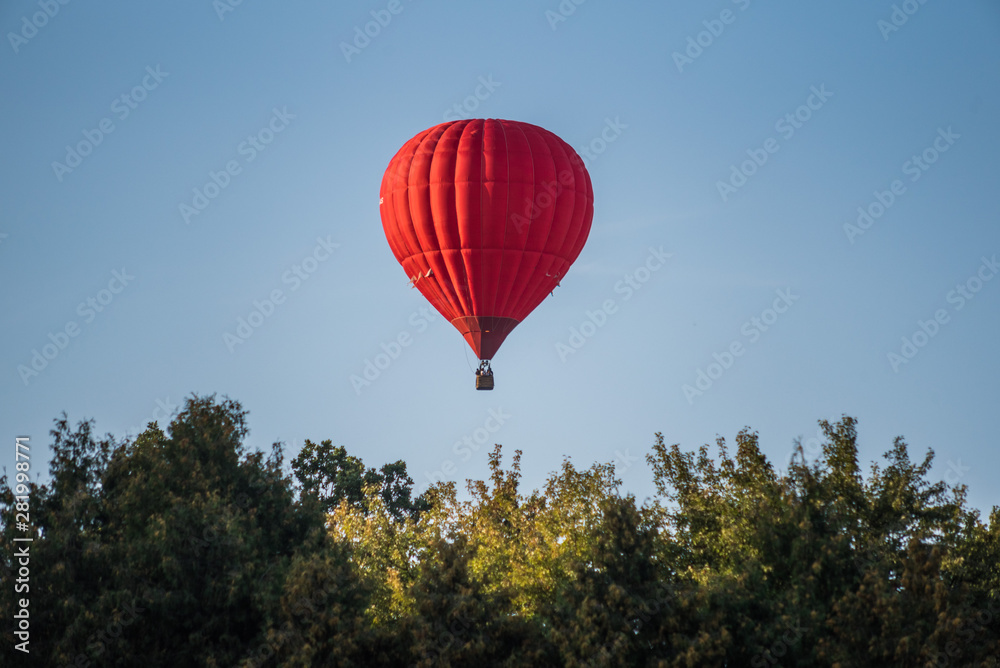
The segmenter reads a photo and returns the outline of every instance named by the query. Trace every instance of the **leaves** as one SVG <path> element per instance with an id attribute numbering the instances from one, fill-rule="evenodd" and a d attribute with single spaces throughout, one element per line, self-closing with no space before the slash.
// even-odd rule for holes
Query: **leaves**
<path id="1" fill-rule="evenodd" d="M 417 499 L 402 460 L 371 468 L 332 441 L 307 442 L 286 472 L 280 443 L 267 454 L 246 448 L 246 414 L 237 402 L 192 396 L 166 432 L 153 425 L 131 442 L 95 437 L 91 421 L 72 427 L 64 416 L 54 424 L 50 482 L 30 485 L 33 522 L 40 532 L 31 549 L 32 659 L 48 665 L 363 666 L 701 666 L 996 665 L 1000 641 L 1000 508 L 985 522 L 965 505 L 965 489 L 929 480 L 933 451 L 914 462 L 902 437 L 864 477 L 858 456 L 856 420 L 819 423 L 826 439 L 817 460 L 807 463 L 800 448 L 785 472 L 774 469 L 749 428 L 738 432 L 733 456 L 722 438 L 693 452 L 667 445 L 659 433 L 647 458 L 658 494 L 640 507 L 631 495 L 622 496 L 613 463 L 578 470 L 567 457 L 539 491 L 521 488 L 521 450 L 505 466 L 500 445 L 489 454 L 489 479 L 470 481 L 462 499 L 453 484 L 437 484 Z M 6 552 L 0 560 L 0 616 L 13 616 L 15 562 Z M 5 476 L 0 479 L 0 534 L 11 545 L 16 501 Z M 9 627 L 2 636 L 4 654 L 20 661 Z"/>

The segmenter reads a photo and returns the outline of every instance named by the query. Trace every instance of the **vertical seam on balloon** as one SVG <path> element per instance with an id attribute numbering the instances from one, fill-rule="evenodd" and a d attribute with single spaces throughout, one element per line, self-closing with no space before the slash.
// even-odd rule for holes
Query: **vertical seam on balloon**
<path id="1" fill-rule="evenodd" d="M 537 201 L 536 193 L 537 179 L 535 175 L 536 167 L 533 151 L 529 140 L 528 145 L 531 153 L 532 177 L 531 181 L 532 187 L 531 198 L 529 202 L 531 209 L 529 213 L 530 219 L 529 230 L 535 225 L 542 216 L 541 208 Z M 539 287 L 535 285 L 528 285 L 518 294 L 510 313 L 511 317 L 523 320 L 521 311 L 525 308 L 525 304 L 533 301 Z M 533 274 L 537 271 L 545 256 L 553 254 L 548 251 L 547 246 L 543 244 L 541 250 L 537 251 L 538 259 L 533 270 Z M 533 130 L 534 134 L 547 149 L 549 146 L 548 137 L 551 133 L 546 130 L 537 131 Z M 556 211 L 556 201 L 553 197 L 550 205 L 553 221 Z M 551 233 L 554 224 L 550 221 L 546 237 Z M 554 169 L 554 161 L 549 147 L 548 154 Z M 536 205 L 540 211 L 538 216 L 533 216 Z"/>
<path id="2" fill-rule="evenodd" d="M 419 237 L 416 233 L 415 225 L 413 225 L 413 216 L 409 206 L 409 198 L 413 171 L 416 155 L 430 135 L 429 130 L 424 136 L 420 138 L 410 155 L 410 160 L 407 171 L 406 186 L 406 194 L 411 227 L 413 227 L 413 234 L 416 244 L 416 250 L 410 250 L 410 256 L 423 252 L 423 249 L 420 243 Z"/>
<path id="3" fill-rule="evenodd" d="M 524 247 L 519 249 L 521 254 L 518 258 L 518 264 L 513 276 L 510 287 L 506 292 L 505 300 L 502 304 L 498 303 L 500 287 L 498 282 L 497 295 L 494 300 L 494 312 L 500 314 L 507 314 L 507 307 L 510 302 L 523 262 Z M 510 179 L 510 159 L 509 142 L 504 133 L 507 144 L 507 198 L 505 214 L 505 235 L 502 249 L 501 270 L 508 250 L 506 243 L 507 236 L 506 232 L 510 224 L 510 215 L 509 210 L 512 187 Z M 524 130 L 526 124 L 515 122 L 511 125 L 518 130 L 526 143 L 528 143 Z M 527 232 L 524 236 L 525 246 L 527 242 Z M 532 170 L 534 170 L 534 165 L 532 160 Z"/>
<path id="4" fill-rule="evenodd" d="M 531 167 L 530 190 L 530 195 L 528 199 L 528 231 L 525 236 L 525 246 L 522 250 L 522 263 L 523 261 L 523 253 L 527 252 L 532 227 L 535 223 L 534 210 L 536 203 L 535 189 L 536 181 L 534 155 L 528 134 L 523 127 L 519 127 L 529 152 L 529 163 Z M 525 288 L 523 288 L 516 294 L 508 295 L 508 303 L 513 299 L 514 309 L 510 312 L 511 317 L 515 317 L 519 306 L 525 293 Z"/>
<path id="5" fill-rule="evenodd" d="M 582 218 L 581 231 L 582 233 L 575 246 L 572 261 L 574 262 L 582 251 L 584 246 L 589 238 L 589 234 L 592 228 L 592 224 L 594 211 L 594 193 L 591 178 L 582 159 L 577 155 L 580 165 L 579 171 L 583 185 L 585 189 L 584 198 L 584 208 Z"/>
<path id="6" fill-rule="evenodd" d="M 457 300 L 456 317 L 461 317 L 472 310 L 472 295 L 468 287 L 471 282 L 469 273 L 462 252 L 466 245 L 466 241 L 462 232 L 463 228 L 458 219 L 458 195 L 459 187 L 457 182 L 458 164 L 464 135 L 472 121 L 467 120 L 453 121 L 452 126 L 458 124 L 458 133 L 455 164 L 455 171 L 452 177 L 452 182 L 454 189 L 456 220 L 456 230 L 459 241 L 457 249 L 461 274 L 461 280 L 455 280 L 460 277 L 449 274 L 451 286 Z M 464 283 L 464 292 L 460 289 Z"/>
<path id="7" fill-rule="evenodd" d="M 518 264 L 518 274 L 521 270 L 521 265 L 524 261 L 524 254 L 528 246 L 528 236 L 531 232 L 531 226 L 534 222 L 532 215 L 535 209 L 535 155 L 531 148 L 531 142 L 525 129 L 524 125 L 518 125 L 518 129 L 524 139 L 524 143 L 528 148 L 528 153 L 530 157 L 528 162 L 531 166 L 531 195 L 528 199 L 528 230 L 524 236 L 524 248 L 521 249 L 521 263 Z M 523 288 L 519 293 L 514 294 L 513 285 L 511 290 L 507 295 L 507 299 L 504 304 L 504 311 L 509 317 L 513 317 L 517 315 L 517 308 L 520 304 L 525 292 Z M 511 303 L 511 297 L 513 297 L 514 309 L 506 309 L 507 305 Z M 532 127 L 531 132 L 538 134 Z"/>
<path id="8" fill-rule="evenodd" d="M 455 282 L 444 254 L 436 222 L 434 228 L 436 245 L 441 255 L 441 263 L 447 273 L 449 279 L 447 283 L 435 275 L 435 279 L 441 287 L 442 293 L 447 295 L 452 308 L 452 317 L 458 316 L 463 310 L 463 303 L 461 297 L 454 289 Z M 454 167 L 450 180 L 457 195 L 456 176 L 458 169 L 458 151 L 456 151 Z M 462 121 L 457 121 L 451 123 L 439 136 L 438 143 L 451 126 Z M 458 228 L 457 196 L 455 196 L 456 228 Z M 450 286 L 450 290 L 446 289 L 445 285 Z M 434 150 L 436 155 L 437 143 Z M 464 130 L 464 124 L 460 129 Z"/>
<path id="9" fill-rule="evenodd" d="M 433 225 L 433 209 L 430 202 L 432 186 L 431 185 L 431 177 L 433 161 L 440 140 L 444 133 L 442 131 L 435 139 L 433 147 L 428 147 L 431 153 L 431 158 L 429 163 L 428 172 L 427 204 L 428 208 L 431 212 L 432 224 L 432 230 L 437 241 L 437 234 L 436 225 Z M 443 288 L 440 293 L 447 298 L 447 305 L 453 314 L 460 311 L 460 304 L 455 303 L 456 296 L 451 294 Z M 433 133 L 432 129 L 427 131 L 427 135 L 421 139 L 414 151 L 414 157 L 424 144 Z M 447 263 L 444 259 L 442 252 L 442 264 L 450 276 Z M 411 167 L 407 179 L 408 188 L 409 186 L 413 161 L 411 161 Z M 428 251 L 421 247 L 420 252 L 424 256 Z M 439 282 L 442 288 L 446 287 L 444 283 Z M 440 251 L 440 243 L 437 243 L 439 253 Z M 417 239 L 419 245 L 419 235 Z"/>
<path id="10" fill-rule="evenodd" d="M 574 173 L 574 181 L 572 189 L 572 208 L 568 218 L 570 222 L 570 228 L 564 238 L 562 246 L 560 250 L 560 254 L 565 260 L 573 253 L 573 249 L 579 236 L 580 226 L 573 225 L 577 214 L 576 199 L 576 179 Z M 555 142 L 559 150 L 563 152 L 569 165 L 573 164 L 570 151 L 576 152 L 564 142 L 561 138 L 555 137 Z M 573 227 L 578 234 L 570 241 L 570 232 L 574 231 Z"/>
<path id="11" fill-rule="evenodd" d="M 433 207 L 431 207 L 432 192 L 433 188 L 431 182 L 431 174 L 433 174 L 433 164 L 440 138 L 444 133 L 442 132 L 435 143 L 431 158 L 430 169 L 428 176 L 428 206 L 431 211 L 431 229 L 435 247 L 438 253 L 441 253 L 441 247 L 440 238 L 438 233 L 437 222 L 436 218 L 433 214 Z M 429 251 L 424 251 L 425 260 Z M 454 312 L 454 304 L 450 305 Z M 424 280 L 430 280 L 425 275 Z M 437 282 L 437 278 L 435 274 L 435 282 Z M 444 262 L 442 253 L 442 263 Z"/>
<path id="12" fill-rule="evenodd" d="M 450 283 L 457 299 L 459 307 L 456 311 L 456 317 L 463 317 L 471 310 L 472 304 L 471 293 L 468 289 L 470 282 L 470 277 L 462 251 L 466 246 L 466 240 L 461 222 L 458 201 L 459 187 L 457 178 L 464 137 L 470 122 L 468 120 L 452 121 L 451 126 L 458 126 L 458 134 L 455 155 L 455 170 L 452 176 L 452 183 L 454 187 L 456 222 L 456 235 L 458 239 L 458 261 L 461 276 L 450 275 Z"/>
<path id="13" fill-rule="evenodd" d="M 506 241 L 509 222 L 509 209 L 511 192 L 510 175 L 510 159 L 509 143 L 506 138 L 505 132 L 505 146 L 507 150 L 507 197 L 504 222 L 505 226 L 504 239 L 501 252 L 501 271 L 503 266 L 503 261 L 507 252 Z M 515 124 L 515 126 L 528 146 L 529 154 L 531 150 L 530 143 L 527 138 L 525 133 L 523 124 Z M 512 279 L 511 287 L 507 292 L 507 296 L 503 305 L 504 308 L 509 303 L 511 294 L 515 281 Z M 506 329 L 503 333 L 504 339 L 510 332 L 517 323 L 516 320 L 514 325 Z M 534 184 L 534 162 L 533 157 L 530 161 L 532 172 L 532 184 Z M 520 270 L 520 261 L 518 264 L 518 273 Z M 499 280 L 497 292 L 499 293 Z M 532 197 L 533 191 L 534 186 L 532 185 Z M 494 302 L 496 307 L 496 296 Z M 516 279 L 516 275 L 511 278 Z M 503 322 L 507 324 L 507 319 Z"/>
<path id="14" fill-rule="evenodd" d="M 505 212 L 505 223 L 504 239 L 501 251 L 501 271 L 503 266 L 503 261 L 506 256 L 507 251 L 506 240 L 510 217 L 509 209 L 511 192 L 510 173 L 510 159 L 509 143 L 506 138 L 505 132 L 505 144 L 507 151 L 507 198 Z M 515 124 L 515 126 L 528 146 L 530 154 L 530 143 L 527 138 L 525 133 L 523 124 Z M 515 324 L 506 329 L 502 332 L 504 340 L 517 323 L 512 319 L 504 319 L 505 325 L 512 321 Z M 503 307 L 506 307 L 510 300 L 511 292 L 516 281 L 512 280 L 510 289 L 507 290 L 507 295 Z M 534 183 L 534 162 L 533 157 L 530 161 L 532 172 L 532 183 Z M 520 272 L 520 263 L 519 261 L 517 271 Z M 499 293 L 499 281 L 497 293 L 497 297 Z M 516 279 L 517 273 L 511 278 Z M 494 302 L 496 308 L 496 296 Z M 524 249 L 521 249 L 522 255 Z"/>
<path id="15" fill-rule="evenodd" d="M 395 222 L 395 199 L 394 194 L 391 190 L 391 185 L 392 179 L 388 172 L 398 168 L 395 162 L 396 156 L 394 156 L 387 167 L 387 173 L 383 177 L 380 187 L 380 216 L 383 225 L 383 229 L 386 234 L 387 241 L 394 256 L 399 262 L 402 258 L 395 237 L 392 233 Z M 384 202 L 387 197 L 390 202 Z M 390 184 L 387 191 L 387 182 Z M 384 211 L 382 208 L 383 204 L 385 207 Z"/>
<path id="16" fill-rule="evenodd" d="M 465 135 L 472 123 L 471 120 L 467 119 L 453 122 L 451 126 L 457 126 L 458 130 L 455 164 L 455 171 L 451 178 L 454 189 L 457 235 L 459 239 L 458 250 L 458 263 L 461 276 L 451 276 L 451 285 L 457 301 L 456 317 L 462 317 L 472 312 L 473 306 L 472 292 L 469 288 L 472 282 L 472 277 L 469 272 L 465 259 L 462 252 L 467 245 L 462 233 L 462 225 L 458 224 L 458 197 L 459 187 L 457 181 L 459 159 Z"/>
<path id="17" fill-rule="evenodd" d="M 584 208 L 583 217 L 585 229 L 581 239 L 577 244 L 575 251 L 574 262 L 582 250 L 584 245 L 589 237 L 591 229 L 593 216 L 593 207 L 594 197 L 591 179 L 586 167 L 581 158 L 577 156 L 580 163 L 580 168 L 579 172 L 584 190 L 585 195 L 584 200 Z"/>
<path id="18" fill-rule="evenodd" d="M 397 237 L 400 241 L 401 247 L 405 254 L 404 258 L 408 258 L 413 254 L 408 241 L 403 234 L 400 221 L 396 211 L 394 211 L 394 216 L 393 220 Z M 408 173 L 402 189 L 402 195 L 406 197 L 406 208 L 407 214 L 409 217 L 408 187 L 409 181 L 409 173 Z M 395 171 L 394 175 L 396 182 L 400 181 L 401 164 L 398 163 L 394 165 Z M 409 163 L 407 165 L 408 170 L 412 169 L 413 151 L 408 152 Z"/>
<path id="19" fill-rule="evenodd" d="M 416 240 L 417 246 L 416 252 L 410 246 L 405 236 L 402 232 L 402 226 L 398 220 L 396 222 L 397 234 L 403 241 L 407 248 L 407 253 L 406 260 L 408 264 L 415 262 L 414 258 L 423 252 L 419 242 L 419 237 L 416 233 L 412 212 L 409 206 L 410 182 L 416 153 L 425 140 L 427 135 L 426 134 L 416 141 L 416 145 L 408 152 L 407 174 L 402 191 L 406 199 L 406 207 L 407 215 L 409 219 L 410 227 L 414 228 L 413 235 Z M 412 282 L 412 277 L 404 265 L 405 272 Z M 397 166 L 397 172 L 401 171 Z"/>
<path id="20" fill-rule="evenodd" d="M 558 183 L 558 167 L 553 147 L 554 142 L 557 146 L 561 143 L 561 139 L 550 133 L 545 138 L 545 145 L 547 146 L 549 157 L 552 163 L 553 171 L 556 175 L 556 182 Z M 553 195 L 549 192 L 552 199 L 552 205 L 553 215 L 549 233 L 551 235 L 556 223 L 556 216 L 559 212 L 558 199 L 558 195 Z M 553 254 L 562 259 L 564 253 L 565 244 L 572 224 L 572 217 L 570 217 L 566 232 L 563 236 L 562 242 L 559 249 Z M 556 284 L 561 281 L 561 275 L 555 274 Z M 557 286 L 553 285 L 552 290 Z"/>
<path id="21" fill-rule="evenodd" d="M 479 286 L 479 301 L 477 305 L 481 310 L 486 308 L 486 266 L 484 249 L 486 240 L 486 234 L 483 211 L 486 205 L 486 126 L 487 120 L 483 118 L 483 127 L 480 131 L 479 166 Z M 479 329 L 479 354 L 483 353 L 483 327 L 480 322 Z M 476 312 L 472 315 L 480 316 Z"/>
<path id="22" fill-rule="evenodd" d="M 497 305 L 497 300 L 499 295 L 503 273 L 504 261 L 506 254 L 506 243 L 509 220 L 510 184 L 510 157 L 509 144 L 506 133 L 506 129 L 502 120 L 497 120 L 496 123 L 500 127 L 504 141 L 505 160 L 507 169 L 506 178 L 506 190 L 505 213 L 503 220 L 504 230 L 504 235 L 500 251 L 500 262 L 497 275 L 496 289 L 493 297 L 490 318 L 498 312 Z"/>
<path id="23" fill-rule="evenodd" d="M 403 226 L 398 219 L 396 221 L 397 233 L 405 246 L 408 260 L 423 251 L 422 250 L 413 223 L 413 218 L 412 211 L 409 205 L 410 187 L 410 178 L 412 174 L 415 154 L 424 140 L 424 137 L 417 141 L 415 148 L 409 152 L 406 179 L 404 183 L 403 194 L 405 201 L 405 209 L 415 246 L 411 244 L 407 235 L 403 230 Z M 409 278 L 409 272 L 407 272 Z"/>

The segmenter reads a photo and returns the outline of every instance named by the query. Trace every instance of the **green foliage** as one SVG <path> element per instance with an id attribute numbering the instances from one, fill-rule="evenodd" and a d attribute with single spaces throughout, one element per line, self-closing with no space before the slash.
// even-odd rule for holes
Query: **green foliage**
<path id="1" fill-rule="evenodd" d="M 632 497 L 623 498 L 611 496 L 601 501 L 600 522 L 594 535 L 594 545 L 588 560 L 576 562 L 573 579 L 566 583 L 554 604 L 551 637 L 567 667 L 602 666 L 645 666 L 652 659 L 657 625 L 662 623 L 662 609 L 655 614 L 653 605 L 662 598 L 656 570 L 655 555 L 656 530 L 644 525 Z"/>
<path id="2" fill-rule="evenodd" d="M 413 481 L 407 473 L 405 462 L 401 460 L 383 465 L 379 470 L 372 468 L 366 469 L 361 459 L 347 454 L 346 448 L 332 445 L 332 441 L 324 440 L 318 445 L 307 439 L 299 454 L 291 462 L 292 469 L 304 494 L 315 496 L 326 512 L 330 512 L 343 502 L 367 512 L 368 506 L 365 488 L 374 485 L 389 511 L 397 520 L 407 516 L 416 516 L 429 507 L 425 498 L 412 499 Z"/>
<path id="3" fill-rule="evenodd" d="M 425 668 L 440 666 L 539 666 L 545 659 L 544 645 L 541 641 L 538 628 L 525 618 L 514 613 L 512 588 L 486 587 L 469 569 L 472 553 L 466 537 L 459 535 L 452 543 L 439 538 L 431 547 L 429 557 L 422 560 L 419 576 L 410 591 L 414 601 L 413 612 L 403 620 L 404 635 L 416 665 Z"/>
<path id="4" fill-rule="evenodd" d="M 321 666 L 367 666 L 373 639 L 363 613 L 368 600 L 368 592 L 350 558 L 350 553 L 346 546 L 325 542 L 314 554 L 296 556 L 287 575 L 281 594 L 279 611 L 270 625 L 266 641 L 249 661 L 249 665 L 274 665 L 306 667 Z"/>
<path id="5" fill-rule="evenodd" d="M 33 652 L 47 658 L 45 664 L 133 665 L 140 656 L 144 666 L 235 665 L 249 646 L 263 637 L 266 612 L 278 594 L 288 562 L 298 549 L 308 548 L 320 534 L 324 518 L 318 507 L 295 502 L 291 481 L 282 474 L 282 450 L 276 445 L 266 462 L 261 453 L 246 453 L 242 442 L 246 434 L 244 411 L 235 402 L 193 397 L 170 426 L 169 436 L 152 425 L 132 443 L 94 439 L 89 421 L 72 431 L 65 418 L 55 423 L 51 482 L 32 490 L 33 520 L 41 535 L 32 545 Z M 4 533 L 9 536 L 9 489 L 4 489 Z M 10 611 L 9 589 L 4 582 L 3 611 Z"/>
<path id="6" fill-rule="evenodd" d="M 800 447 L 786 471 L 777 471 L 762 453 L 756 432 L 742 430 L 731 457 L 723 439 L 690 453 L 666 444 L 659 433 L 647 458 L 659 494 L 642 506 L 621 493 L 612 463 L 579 470 L 567 459 L 540 490 L 522 491 L 519 450 L 505 469 L 500 445 L 490 454 L 488 481 L 469 481 L 467 498 L 459 499 L 453 484 L 437 485 L 417 499 L 402 460 L 371 469 L 332 441 L 308 442 L 286 469 L 279 443 L 267 455 L 246 449 L 246 414 L 236 402 L 192 397 L 165 433 L 153 425 L 131 442 L 93 436 L 91 421 L 71 427 L 65 417 L 55 422 L 49 482 L 30 485 L 32 523 L 39 533 L 31 548 L 31 657 L 16 652 L 9 626 L 0 640 L 5 665 L 212 666 L 638 666 L 664 668 L 703 666 L 997 666 L 1000 641 L 1000 508 L 985 523 L 965 506 L 965 489 L 928 480 L 934 452 L 913 463 L 901 437 L 865 477 L 859 463 L 855 420 L 821 423 L 826 439 L 818 459 L 809 463 Z M 12 619 L 14 563 L 6 552 L 0 560 L 0 619 Z M 16 498 L 5 477 L 0 480 L 0 534 L 11 545 Z"/>

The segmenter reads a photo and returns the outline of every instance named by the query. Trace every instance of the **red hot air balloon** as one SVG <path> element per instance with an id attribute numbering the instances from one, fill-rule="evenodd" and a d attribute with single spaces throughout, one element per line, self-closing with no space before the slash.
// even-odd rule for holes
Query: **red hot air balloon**
<path id="1" fill-rule="evenodd" d="M 580 253 L 588 237 L 593 216 L 593 192 L 589 174 L 577 153 L 556 135 L 540 127 L 516 121 L 475 119 L 447 122 L 421 132 L 404 144 L 387 166 L 380 188 L 380 214 L 389 246 L 413 284 L 449 322 L 460 331 L 481 362 L 477 377 L 477 389 L 493 389 L 490 362 L 509 333 L 553 291 Z"/>

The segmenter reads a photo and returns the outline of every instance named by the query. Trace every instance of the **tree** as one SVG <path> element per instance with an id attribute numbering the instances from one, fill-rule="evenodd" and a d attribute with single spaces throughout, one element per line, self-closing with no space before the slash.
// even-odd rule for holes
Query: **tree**
<path id="1" fill-rule="evenodd" d="M 403 625 L 410 649 L 410 659 L 419 668 L 477 666 L 555 666 L 555 653 L 542 641 L 537 624 L 515 613 L 512 588 L 488 588 L 468 569 L 473 550 L 464 536 L 458 535 L 452 542 L 442 539 L 436 540 L 429 558 L 422 560 L 419 576 L 411 590 L 414 601 L 413 613 L 404 620 Z"/>
<path id="2" fill-rule="evenodd" d="M 934 455 L 930 450 L 920 466 L 910 463 L 905 442 L 897 438 L 884 470 L 875 465 L 865 482 L 858 466 L 856 421 L 846 416 L 838 424 L 820 423 L 826 436 L 821 456 L 809 465 L 800 450 L 785 474 L 776 474 L 759 451 L 757 435 L 745 430 L 739 433 L 737 459 L 730 459 L 721 438 L 717 465 L 702 447 L 698 459 L 675 446 L 666 449 L 660 434 L 648 459 L 660 494 L 669 505 L 654 508 L 672 539 L 661 546 L 663 558 L 700 589 L 698 600 L 703 601 L 701 631 L 719 639 L 709 653 L 686 653 L 686 662 L 714 663 L 720 649 L 733 665 L 768 666 L 781 661 L 801 666 L 824 665 L 928 665 L 947 652 L 958 628 L 970 628 L 966 610 L 977 601 L 967 589 L 949 586 L 956 578 L 943 567 L 968 549 L 970 535 L 985 536 L 973 526 L 965 526 L 964 490 L 925 480 Z M 994 646 L 995 624 L 978 644 L 966 644 L 962 661 L 985 661 Z"/>
<path id="3" fill-rule="evenodd" d="M 15 651 L 13 629 L 3 629 L 3 652 L 26 665 L 262 666 L 636 666 L 666 668 L 701 666 L 995 666 L 1000 650 L 1000 509 L 994 508 L 987 524 L 965 506 L 965 488 L 928 480 L 934 451 L 913 462 L 901 437 L 866 477 L 859 464 L 856 421 L 820 422 L 826 438 L 818 459 L 807 462 L 800 446 L 786 471 L 775 470 L 749 428 L 737 433 L 734 457 L 719 438 L 716 456 L 666 446 L 660 433 L 648 458 L 659 494 L 641 506 L 621 493 L 612 463 L 577 469 L 567 458 L 540 490 L 522 491 L 519 450 L 505 469 L 499 444 L 489 456 L 490 478 L 468 482 L 469 498 L 459 501 L 453 483 L 435 485 L 416 501 L 402 460 L 371 469 L 330 441 L 308 443 L 286 474 L 280 443 L 268 454 L 248 450 L 245 413 L 237 402 L 192 396 L 165 433 L 153 424 L 134 440 L 95 437 L 89 420 L 72 429 L 65 416 L 55 423 L 49 482 L 13 489 L 0 477 L 0 533 L 9 546 L 18 531 L 15 512 L 29 512 L 37 534 L 31 546 L 31 656 Z M 0 558 L 0 617 L 13 619 L 15 563 L 6 551 Z"/>
<path id="4" fill-rule="evenodd" d="M 243 665 L 247 668 L 269 665 L 307 668 L 325 666 L 349 668 L 354 666 L 367 668 L 374 665 L 389 665 L 371 660 L 377 652 L 377 645 L 365 615 L 369 592 L 350 557 L 350 549 L 344 544 L 324 540 L 321 549 L 306 555 L 297 555 L 293 561 L 283 587 L 278 611 L 270 625 L 266 639 Z"/>
<path id="5" fill-rule="evenodd" d="M 588 559 L 574 563 L 574 578 L 561 589 L 553 606 L 551 637 L 560 654 L 561 664 L 570 668 L 655 665 L 652 660 L 657 652 L 658 629 L 669 614 L 672 593 L 660 584 L 656 564 L 656 529 L 645 525 L 631 496 L 624 498 L 610 496 L 600 502 L 601 520 L 591 538 L 595 544 Z"/>
<path id="6" fill-rule="evenodd" d="M 412 499 L 412 490 L 414 482 L 407 473 L 405 463 L 401 460 L 383 465 L 379 470 L 372 468 L 366 469 L 361 459 L 348 454 L 344 446 L 333 446 L 331 440 L 324 440 L 318 445 L 307 439 L 301 451 L 291 462 L 293 472 L 300 483 L 303 493 L 316 496 L 326 512 L 330 512 L 344 501 L 367 512 L 365 486 L 375 485 L 390 513 L 399 520 L 405 516 L 416 516 L 428 507 L 425 498 Z"/>
<path id="7" fill-rule="evenodd" d="M 3 656 L 26 660 L 24 666 L 48 656 L 52 663 L 69 663 L 89 640 L 95 651 L 102 651 L 108 642 L 95 636 L 112 617 L 102 620 L 92 603 L 104 597 L 110 605 L 111 616 L 119 613 L 117 596 L 106 591 L 106 584 L 113 581 L 114 570 L 101 557 L 98 545 L 106 524 L 106 516 L 100 500 L 101 480 L 116 443 L 109 437 L 98 440 L 93 436 L 93 421 L 81 422 L 73 432 L 64 413 L 51 431 L 53 456 L 50 465 L 51 481 L 47 484 L 27 483 L 28 513 L 35 532 L 34 541 L 29 544 L 30 572 L 26 590 L 15 596 L 13 577 L 16 564 L 12 558 L 13 551 L 3 550 L 4 576 L 0 593 L 0 619 L 10 620 L 11 629 L 5 628 L 2 641 Z M 16 530 L 15 513 L 19 511 L 14 492 L 4 475 L 0 480 L 0 516 L 3 520 L 2 533 L 4 545 L 15 546 L 13 538 L 25 535 Z M 16 650 L 13 623 L 16 599 L 23 596 L 30 601 L 30 656 Z"/>
<path id="8" fill-rule="evenodd" d="M 908 666 L 929 665 L 995 666 L 1000 653 L 1000 637 L 989 615 L 982 617 L 972 605 L 972 599 L 964 588 L 948 588 L 942 575 L 941 566 L 942 548 L 911 539 L 902 560 L 898 580 L 886 577 L 884 570 L 869 569 L 860 586 L 847 592 L 835 604 L 824 626 L 829 633 L 819 639 L 819 658 L 834 665 L 853 665 L 857 657 L 864 656 L 871 664 Z"/>
<path id="9" fill-rule="evenodd" d="M 318 506 L 295 502 L 291 480 L 282 473 L 282 450 L 277 444 L 265 462 L 262 453 L 245 451 L 245 413 L 236 402 L 193 397 L 170 425 L 169 436 L 152 425 L 133 442 L 95 441 L 88 421 L 71 431 L 65 418 L 55 424 L 51 483 L 33 489 L 40 535 L 33 545 L 32 577 L 43 586 L 31 593 L 36 623 L 32 658 L 48 665 L 84 664 L 89 661 L 105 665 L 131 665 L 140 656 L 144 666 L 235 665 L 249 648 L 263 639 L 267 610 L 277 605 L 284 573 L 297 550 L 308 550 L 322 534 L 323 517 Z M 11 603 L 5 586 L 2 604 L 6 613 Z M 5 504 L 10 500 L 9 489 L 3 490 Z"/>

